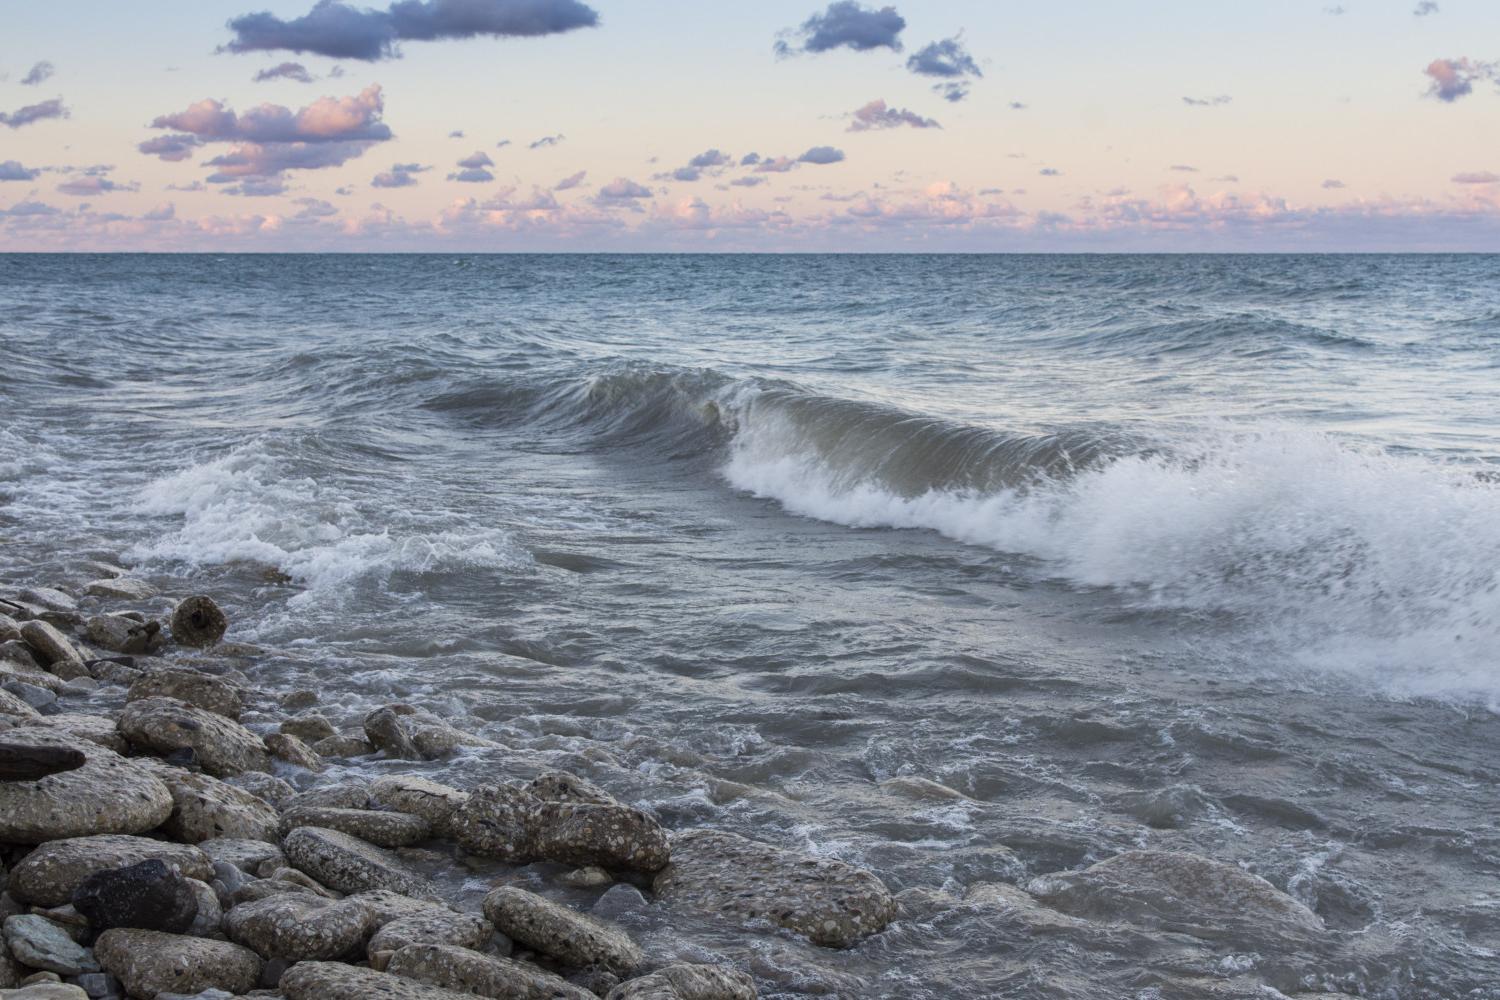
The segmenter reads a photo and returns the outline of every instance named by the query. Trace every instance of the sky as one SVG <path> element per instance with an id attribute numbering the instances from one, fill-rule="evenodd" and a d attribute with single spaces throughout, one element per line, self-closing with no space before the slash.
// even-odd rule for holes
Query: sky
<path id="1" fill-rule="evenodd" d="M 0 1 L 0 251 L 977 251 L 1500 251 L 1500 3 L 1489 0 L 1272 0 L 1250 3 L 1156 0 L 821 2 L 810 0 L 398 0 L 371 6 L 322 0 L 166 0 L 124 5 L 114 0 Z"/>

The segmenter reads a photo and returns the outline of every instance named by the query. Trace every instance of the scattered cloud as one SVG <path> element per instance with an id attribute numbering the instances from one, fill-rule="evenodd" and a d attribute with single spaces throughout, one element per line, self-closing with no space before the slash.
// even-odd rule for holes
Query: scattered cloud
<path id="1" fill-rule="evenodd" d="M 0 123 L 14 129 L 43 120 L 69 117 L 69 112 L 60 99 L 53 99 L 30 105 L 9 113 L 0 112 Z"/>
<path id="2" fill-rule="evenodd" d="M 851 113 L 852 120 L 847 131 L 854 132 L 909 127 L 920 129 L 941 128 L 940 124 L 934 119 L 924 117 L 912 111 L 888 106 L 884 99 L 875 99 Z"/>
<path id="3" fill-rule="evenodd" d="M 552 189 L 554 191 L 563 191 L 573 189 L 579 187 L 584 181 L 587 175 L 587 171 L 580 171 L 562 179 L 555 184 Z"/>
<path id="4" fill-rule="evenodd" d="M 1025 110 L 1029 107 L 1024 103 L 1017 101 L 1011 101 L 1008 106 L 1012 110 Z"/>
<path id="5" fill-rule="evenodd" d="M 0 161 L 0 182 L 19 181 L 28 181 L 36 179 L 41 173 L 40 169 L 24 167 L 19 161 L 13 160 Z"/>
<path id="6" fill-rule="evenodd" d="M 1436 59 L 1423 71 L 1430 79 L 1427 95 L 1449 104 L 1473 92 L 1473 82 L 1486 80 L 1500 83 L 1500 64 L 1477 61 L 1464 57 L 1456 59 Z"/>
<path id="7" fill-rule="evenodd" d="M 261 70 L 252 78 L 252 82 L 265 82 L 274 80 L 285 79 L 303 83 L 312 83 L 314 79 L 310 72 L 303 64 L 295 62 L 283 62 L 278 65 Z"/>
<path id="8" fill-rule="evenodd" d="M 1500 175 L 1487 171 L 1485 172 L 1467 172 L 1454 175 L 1450 180 L 1454 183 L 1468 185 L 1483 185 L 1500 183 Z"/>
<path id="9" fill-rule="evenodd" d="M 760 158 L 754 167 L 757 173 L 785 173 L 793 170 L 798 163 L 789 156 Z"/>
<path id="10" fill-rule="evenodd" d="M 960 35 L 930 43 L 911 55 L 906 62 L 907 70 L 918 75 L 939 78 L 943 81 L 932 88 L 950 102 L 962 101 L 968 94 L 971 79 L 981 79 L 983 75 L 977 62 L 963 45 Z"/>
<path id="11" fill-rule="evenodd" d="M 103 171 L 97 172 L 90 171 L 80 176 L 68 179 L 57 186 L 57 191 L 64 194 L 80 197 L 96 196 L 121 191 L 139 191 L 139 183 L 122 184 L 112 181 Z"/>
<path id="12" fill-rule="evenodd" d="M 533 150 L 556 146 L 567 138 L 561 133 L 554 135 L 550 135 L 542 137 L 530 143 L 529 148 Z"/>
<path id="13" fill-rule="evenodd" d="M 1347 186 L 1342 180 L 1330 178 L 1323 181 L 1321 187 L 1327 190 L 1334 190 L 1343 189 Z"/>
<path id="14" fill-rule="evenodd" d="M 493 160 L 484 151 L 477 151 L 474 153 L 458 161 L 457 165 L 464 168 L 476 168 L 494 166 Z"/>
<path id="15" fill-rule="evenodd" d="M 728 183 L 732 186 L 741 187 L 753 187 L 761 185 L 767 182 L 767 178 L 757 174 L 753 174 L 732 180 Z"/>
<path id="16" fill-rule="evenodd" d="M 829 165 L 845 160 L 845 153 L 841 150 L 831 146 L 817 146 L 809 149 L 798 158 L 797 162 L 815 165 Z"/>
<path id="17" fill-rule="evenodd" d="M 1341 16 L 1347 13 L 1347 9 L 1341 5 L 1333 5 L 1322 8 L 1324 13 L 1331 16 Z"/>
<path id="18" fill-rule="evenodd" d="M 1061 176 L 1062 172 L 1058 169 L 1049 167 L 1040 169 L 1039 172 L 1040 176 L 1053 177 Z"/>
<path id="19" fill-rule="evenodd" d="M 740 166 L 753 166 L 760 163 L 762 158 L 758 153 L 752 152 L 744 155 L 740 160 Z"/>
<path id="20" fill-rule="evenodd" d="M 829 4 L 826 10 L 813 14 L 797 28 L 784 31 L 775 43 L 774 50 L 778 58 L 800 53 L 821 53 L 840 48 L 862 51 L 884 48 L 898 52 L 902 49 L 900 34 L 907 24 L 893 6 L 867 8 L 852 0 L 838 0 Z"/>
<path id="21" fill-rule="evenodd" d="M 448 133 L 448 138 L 453 139 L 461 139 L 465 138 L 465 134 L 464 130 L 453 130 Z"/>
<path id="22" fill-rule="evenodd" d="M 1177 164 L 1175 165 L 1171 165 L 1168 169 L 1175 172 L 1196 173 L 1198 172 L 1198 168 L 1194 166 L 1181 164 Z"/>
<path id="23" fill-rule="evenodd" d="M 486 168 L 494 165 L 492 159 L 482 151 L 477 151 L 469 156 L 457 161 L 457 166 L 462 169 L 448 175 L 447 179 L 467 183 L 483 183 L 493 181 L 495 176 Z"/>
<path id="24" fill-rule="evenodd" d="M 1424 17 L 1441 12 L 1439 4 L 1433 0 L 1420 0 L 1413 11 L 1413 15 L 1417 17 Z"/>
<path id="25" fill-rule="evenodd" d="M 372 186 L 378 188 L 396 188 L 416 186 L 418 182 L 415 175 L 428 171 L 433 168 L 414 162 L 393 164 L 390 170 L 376 174 L 371 182 Z"/>
<path id="26" fill-rule="evenodd" d="M 338 210 L 330 203 L 321 199 L 309 197 L 295 199 L 294 204 L 300 206 L 299 211 L 292 217 L 296 221 L 302 221 L 313 220 L 331 217 L 338 214 Z"/>
<path id="27" fill-rule="evenodd" d="M 189 134 L 171 134 L 148 139 L 137 145 L 138 151 L 145 154 L 155 156 L 164 161 L 171 162 L 179 162 L 190 158 L 194 152 L 202 143 L 196 136 Z"/>
<path id="28" fill-rule="evenodd" d="M 501 139 L 496 144 L 496 148 L 504 148 L 513 144 L 510 139 Z"/>
<path id="29" fill-rule="evenodd" d="M 1230 183 L 1239 183 L 1240 179 L 1237 175 L 1227 174 L 1212 178 L 1213 182 Z"/>
<path id="30" fill-rule="evenodd" d="M 368 61 L 399 57 L 399 42 L 428 41 L 490 37 L 513 37 L 549 35 L 597 25 L 598 13 L 578 0 L 398 0 L 384 10 L 358 8 L 338 0 L 319 0 L 307 14 L 286 21 L 266 11 L 233 18 L 228 25 L 235 37 L 220 50 L 229 52 L 288 51 Z"/>
<path id="31" fill-rule="evenodd" d="M 53 76 L 55 72 L 53 64 L 47 61 L 40 61 L 33 65 L 20 82 L 22 86 L 35 86 L 40 84 Z"/>
<path id="32" fill-rule="evenodd" d="M 1227 105 L 1233 102 L 1233 98 L 1228 95 L 1218 95 L 1204 98 L 1197 98 L 1185 96 L 1182 99 L 1184 104 L 1193 107 L 1214 107 Z"/>
<path id="33" fill-rule="evenodd" d="M 602 202 L 629 202 L 652 197 L 653 192 L 647 187 L 627 178 L 620 177 L 601 187 L 598 194 L 598 199 Z"/>

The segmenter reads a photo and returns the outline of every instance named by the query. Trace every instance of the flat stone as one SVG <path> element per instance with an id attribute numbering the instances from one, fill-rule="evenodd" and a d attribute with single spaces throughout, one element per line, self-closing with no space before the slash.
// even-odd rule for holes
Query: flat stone
<path id="1" fill-rule="evenodd" d="M 376 962 L 376 955 L 389 955 L 410 944 L 447 944 L 469 949 L 479 950 L 493 937 L 494 929 L 487 920 L 476 914 L 461 913 L 444 907 L 432 907 L 423 912 L 399 918 L 380 927 L 371 938 L 366 949 L 372 965 L 379 968 L 384 964 Z"/>
<path id="2" fill-rule="evenodd" d="M 3 682 L 3 691 L 19 699 L 26 704 L 39 711 L 54 704 L 57 700 L 57 694 L 48 687 L 38 685 L 15 679 L 8 679 Z"/>
<path id="3" fill-rule="evenodd" d="M 63 976 L 75 976 L 82 973 L 99 971 L 99 966 L 92 952 L 77 943 L 62 926 L 40 916 L 22 914 L 7 917 L 3 923 L 5 940 L 14 958 L 28 968 L 53 972 Z"/>
<path id="4" fill-rule="evenodd" d="M 577 968 L 598 965 L 623 975 L 631 972 L 643 962 L 643 953 L 622 931 L 519 888 L 507 886 L 492 890 L 485 898 L 483 904 L 484 913 L 497 930 L 514 940 L 567 966 Z"/>
<path id="5" fill-rule="evenodd" d="M 373 926 L 377 928 L 408 917 L 428 915 L 434 912 L 454 912 L 448 905 L 431 899 L 419 899 L 388 890 L 371 890 L 356 895 L 373 913 Z"/>
<path id="6" fill-rule="evenodd" d="M 81 987 L 69 984 L 47 982 L 30 985 L 16 990 L 0 990 L 0 1000 L 92 1000 Z"/>
<path id="7" fill-rule="evenodd" d="M 322 772 L 326 767 L 321 757 L 297 737 L 278 732 L 264 736 L 263 741 L 266 750 L 275 758 L 291 765 L 315 772 Z"/>
<path id="8" fill-rule="evenodd" d="M 37 655 L 44 665 L 64 660 L 81 660 L 82 658 L 74 645 L 54 626 L 44 621 L 34 619 L 20 624 L 19 631 L 22 638 Z"/>
<path id="9" fill-rule="evenodd" d="M 279 727 L 280 732 L 293 736 L 310 745 L 324 739 L 336 736 L 338 732 L 330 720 L 318 713 L 309 713 L 282 721 Z"/>
<path id="10" fill-rule="evenodd" d="M 158 859 L 149 859 L 129 866 L 97 872 L 84 879 L 71 894 L 72 904 L 96 931 L 114 928 L 134 928 L 180 934 L 192 928 L 199 912 L 198 896 L 193 883 Z"/>
<path id="11" fill-rule="evenodd" d="M 200 671 L 174 668 L 150 670 L 132 685 L 127 694 L 127 701 L 132 702 L 150 698 L 169 698 L 238 721 L 244 707 L 244 697 L 240 689 L 221 678 Z"/>
<path id="12" fill-rule="evenodd" d="M 247 771 L 270 771 L 270 760 L 260 739 L 239 724 L 221 715 L 163 697 L 152 697 L 127 704 L 117 722 L 120 732 L 135 746 L 163 755 L 190 748 L 204 770 L 216 777 L 225 777 Z"/>
<path id="13" fill-rule="evenodd" d="M 387 964 L 387 972 L 435 987 L 501 1000 L 598 1000 L 595 995 L 535 966 L 440 943 L 407 945 L 396 951 Z"/>
<path id="14" fill-rule="evenodd" d="M 141 601 L 157 596 L 160 592 L 157 588 L 143 580 L 126 577 L 114 577 L 90 581 L 84 585 L 84 592 L 89 595 L 106 598 Z"/>
<path id="15" fill-rule="evenodd" d="M 107 749 L 40 728 L 26 729 L 27 744 L 83 750 L 87 760 L 81 768 L 50 775 L 31 782 L 0 782 L 0 843 L 28 844 L 103 833 L 134 833 L 150 830 L 165 820 L 171 811 L 171 796 L 166 786 L 148 770 Z"/>
<path id="16" fill-rule="evenodd" d="M 372 969 L 327 962 L 301 962 L 285 973 L 280 980 L 279 988 L 288 1000 L 473 1000 L 473 995 L 429 986 L 411 979 L 390 975 Z"/>
<path id="17" fill-rule="evenodd" d="M 278 833 L 276 809 L 255 794 L 207 775 L 173 768 L 158 774 L 167 786 L 174 802 L 172 813 L 163 825 L 163 831 L 175 839 L 189 843 L 197 843 L 218 838 L 230 838 L 275 841 Z"/>
<path id="18" fill-rule="evenodd" d="M 145 930 L 120 928 L 106 931 L 95 943 L 95 952 L 102 967 L 118 978 L 133 997 L 155 997 L 162 993 L 195 994 L 211 989 L 221 989 L 233 994 L 245 993 L 256 987 L 260 979 L 263 964 L 259 956 L 249 949 L 232 943 Z"/>
<path id="19" fill-rule="evenodd" d="M 380 847 L 393 848 L 408 846 L 430 838 L 432 834 L 430 825 L 421 817 L 400 812 L 308 806 L 289 809 L 283 813 L 279 826 L 284 833 L 301 826 L 318 827 L 342 832 Z"/>
<path id="20" fill-rule="evenodd" d="M 628 869 L 649 872 L 660 870 L 669 860 L 669 840 L 661 825 L 640 810 L 618 804 L 566 801 L 543 801 L 526 789 L 497 784 L 474 790 L 448 823 L 453 837 L 469 852 L 520 864 L 544 860 L 577 865 L 595 864 L 609 869 Z"/>
<path id="21" fill-rule="evenodd" d="M 100 746 L 119 754 L 128 752 L 128 743 L 119 733 L 113 720 L 106 716 L 65 712 L 23 721 L 10 732 L 18 735 L 37 729 L 70 739 L 71 745 L 83 740 Z"/>
<path id="22" fill-rule="evenodd" d="M 224 930 L 233 941 L 253 949 L 264 958 L 294 961 L 341 958 L 357 950 L 371 930 L 373 915 L 368 906 L 357 898 L 331 900 L 310 894 L 292 892 L 273 895 L 257 901 L 241 903 L 231 908 L 224 920 Z"/>
<path id="23" fill-rule="evenodd" d="M 139 622 L 125 616 L 112 614 L 91 616 L 84 625 L 89 641 L 95 646 L 111 652 L 130 655 L 144 655 L 156 653 L 166 645 L 166 638 L 158 621 Z"/>
<path id="24" fill-rule="evenodd" d="M 418 710 L 406 705 L 388 705 L 371 712 L 364 721 L 366 736 L 372 744 L 392 757 L 414 760 L 431 760 L 446 757 L 461 747 L 495 747 L 496 743 L 458 730 L 436 715 Z"/>
<path id="25" fill-rule="evenodd" d="M 673 838 L 671 864 L 655 878 L 654 890 L 659 902 L 728 918 L 742 924 L 765 921 L 807 936 L 815 943 L 842 948 L 884 928 L 895 917 L 896 903 L 882 882 L 871 873 L 839 861 L 792 852 L 724 832 L 697 829 Z"/>
<path id="26" fill-rule="evenodd" d="M 745 973 L 718 966 L 694 964 L 675 964 L 659 970 L 651 975 L 623 982 L 608 993 L 606 1000 L 756 1000 L 758 995 L 753 979 Z"/>
<path id="27" fill-rule="evenodd" d="M 416 897 L 430 897 L 434 894 L 430 883 L 389 851 L 338 831 L 313 827 L 300 827 L 287 834 L 283 840 L 283 849 L 293 865 L 328 887 L 344 893 L 353 893 L 374 889 L 386 889 Z"/>
<path id="28" fill-rule="evenodd" d="M 370 787 L 369 796 L 371 801 L 397 811 L 419 817 L 427 822 L 436 836 L 449 836 L 451 829 L 451 821 L 455 814 L 469 799 L 468 793 L 425 779 L 410 775 L 390 775 L 376 779 Z"/>
<path id="29" fill-rule="evenodd" d="M 50 611 L 75 611 L 77 607 L 77 602 L 74 597 L 60 589 L 51 587 L 28 587 L 20 590 L 19 595 L 22 601 Z"/>
<path id="30" fill-rule="evenodd" d="M 60 906 L 70 902 L 74 891 L 90 876 L 98 872 L 124 867 L 151 859 L 161 860 L 186 877 L 207 880 L 214 877 L 209 857 L 195 847 L 127 835 L 100 835 L 54 840 L 37 847 L 11 870 L 8 892 L 21 902 L 45 907 Z"/>

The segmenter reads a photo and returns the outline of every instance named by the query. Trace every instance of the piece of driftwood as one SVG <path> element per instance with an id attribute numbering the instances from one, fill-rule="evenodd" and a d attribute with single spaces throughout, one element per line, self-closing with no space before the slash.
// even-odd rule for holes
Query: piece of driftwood
<path id="1" fill-rule="evenodd" d="M 86 761 L 86 754 L 76 749 L 45 746 L 31 746 L 20 744 L 0 743 L 0 781 L 34 781 L 52 774 L 75 770 L 83 766 Z"/>

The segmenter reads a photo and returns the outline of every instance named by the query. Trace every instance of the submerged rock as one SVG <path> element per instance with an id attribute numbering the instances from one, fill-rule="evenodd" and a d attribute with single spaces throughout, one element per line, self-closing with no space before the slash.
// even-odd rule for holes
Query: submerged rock
<path id="1" fill-rule="evenodd" d="M 169 698 L 237 721 L 243 709 L 243 694 L 237 687 L 218 677 L 194 670 L 175 668 L 151 670 L 130 686 L 126 701 L 133 702 L 151 698 Z"/>
<path id="2" fill-rule="evenodd" d="M 371 909 L 358 898 L 331 900 L 307 893 L 288 892 L 233 906 L 224 920 L 225 931 L 232 940 L 250 948 L 265 958 L 293 961 L 340 958 L 357 950 L 371 930 L 373 918 Z"/>
<path id="3" fill-rule="evenodd" d="M 239 724 L 219 714 L 163 697 L 150 697 L 127 704 L 116 723 L 120 731 L 132 745 L 163 755 L 186 749 L 192 750 L 198 763 L 209 773 L 220 778 L 248 771 L 270 771 L 270 760 L 260 739 Z"/>
<path id="4" fill-rule="evenodd" d="M 114 928 L 134 928 L 180 934 L 192 928 L 199 912 L 199 898 L 193 883 L 159 859 L 150 859 L 135 864 L 94 873 L 83 880 L 71 893 L 71 903 L 96 931 Z"/>
<path id="5" fill-rule="evenodd" d="M 278 728 L 281 733 L 293 736 L 310 745 L 327 738 L 337 736 L 338 732 L 329 719 L 319 713 L 311 713 L 284 720 Z"/>
<path id="6" fill-rule="evenodd" d="M 509 1000 L 598 1000 L 595 995 L 569 983 L 561 977 L 531 965 L 441 943 L 405 945 L 391 957 L 387 969 L 391 974 L 432 986 L 472 995 Z"/>
<path id="7" fill-rule="evenodd" d="M 571 801 L 544 801 L 526 789 L 499 784 L 478 789 L 456 810 L 448 824 L 453 837 L 470 852 L 517 863 L 545 860 L 577 865 L 597 865 L 612 869 L 622 868 L 648 872 L 660 870 L 670 858 L 667 834 L 655 820 L 639 810 L 622 805 Z"/>
<path id="8" fill-rule="evenodd" d="M 484 913 L 497 930 L 514 940 L 567 966 L 577 968 L 598 965 L 623 975 L 630 973 L 642 963 L 644 957 L 640 949 L 622 931 L 519 888 L 506 886 L 493 890 L 485 898 L 483 904 Z"/>
<path id="9" fill-rule="evenodd" d="M 283 813 L 280 823 L 284 832 L 301 826 L 318 827 L 342 832 L 380 847 L 393 848 L 408 846 L 431 837 L 431 828 L 427 821 L 418 816 L 397 812 L 312 806 L 293 807 Z"/>
<path id="10" fill-rule="evenodd" d="M 204 648 L 217 644 L 227 629 L 227 618 L 215 602 L 207 596 L 198 595 L 183 599 L 174 608 L 170 623 L 172 639 L 181 645 Z"/>
<path id="11" fill-rule="evenodd" d="M 842 948 L 884 928 L 895 917 L 896 903 L 882 882 L 871 873 L 839 861 L 795 853 L 724 832 L 697 830 L 673 838 L 671 864 L 657 876 L 653 888 L 661 902 L 723 916 L 742 923 L 765 921 L 805 935 L 815 943 Z"/>
<path id="12" fill-rule="evenodd" d="M 417 897 L 431 897 L 433 893 L 430 883 L 389 851 L 340 832 L 316 827 L 301 827 L 291 831 L 283 840 L 283 849 L 294 866 L 331 888 L 348 894 L 374 889 L 386 889 Z"/>
<path id="13" fill-rule="evenodd" d="M 385 706 L 370 713 L 364 721 L 364 729 L 371 744 L 393 757 L 412 760 L 432 760 L 446 756 L 463 746 L 493 747 L 497 744 L 457 729 L 435 715 L 403 704 Z"/>
<path id="14" fill-rule="evenodd" d="M 383 973 L 372 969 L 327 962 L 300 962 L 283 975 L 278 986 L 289 1000 L 420 1000 L 473 1000 L 473 995 L 466 992 L 456 992 L 423 984 L 414 980 Z"/>
<path id="15" fill-rule="evenodd" d="M 311 748 L 322 757 L 354 757 L 370 755 L 376 752 L 376 748 L 366 740 L 356 737 L 341 735 L 335 735 L 319 740 Z"/>
<path id="16" fill-rule="evenodd" d="M 98 872 L 124 867 L 151 859 L 161 860 L 184 876 L 205 880 L 213 878 L 212 866 L 207 856 L 195 847 L 133 836 L 100 835 L 50 841 L 36 848 L 11 870 L 8 892 L 22 903 L 51 907 L 70 902 L 74 891 L 90 876 Z"/>
<path id="17" fill-rule="evenodd" d="M 77 747 L 78 740 L 39 728 L 25 730 L 27 744 L 83 751 L 86 759 L 82 767 L 25 782 L 0 782 L 0 843 L 30 844 L 95 834 L 143 832 L 161 824 L 171 812 L 172 800 L 168 788 L 146 768 L 128 760 L 103 747 L 86 744 Z"/>
<path id="18" fill-rule="evenodd" d="M 95 943 L 95 952 L 102 967 L 118 978 L 133 997 L 153 997 L 166 993 L 191 995 L 215 988 L 239 995 L 255 988 L 261 978 L 262 962 L 256 952 L 232 943 L 146 930 L 120 928 L 106 931 Z"/>
<path id="19" fill-rule="evenodd" d="M 758 995 L 753 979 L 746 973 L 713 965 L 677 964 L 662 969 L 650 975 L 621 983 L 608 993 L 606 1000 L 756 1000 Z"/>

